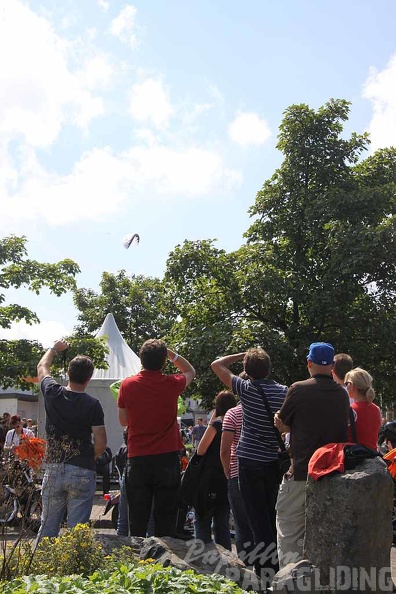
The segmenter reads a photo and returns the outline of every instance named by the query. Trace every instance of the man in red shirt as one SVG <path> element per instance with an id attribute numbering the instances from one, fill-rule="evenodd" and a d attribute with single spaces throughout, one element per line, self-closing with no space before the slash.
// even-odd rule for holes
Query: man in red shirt
<path id="1" fill-rule="evenodd" d="M 152 504 L 154 512 L 155 536 L 174 535 L 178 503 L 178 492 L 180 484 L 180 464 L 178 452 L 183 448 L 177 421 L 177 401 L 179 396 L 195 377 L 195 370 L 188 361 L 168 348 L 163 340 L 151 339 L 142 344 L 139 354 L 143 369 L 136 375 L 125 379 L 120 386 L 118 401 L 120 425 L 128 427 L 128 457 L 126 482 L 131 536 L 146 536 Z M 180 373 L 169 375 L 162 374 L 167 358 L 179 369 Z"/>

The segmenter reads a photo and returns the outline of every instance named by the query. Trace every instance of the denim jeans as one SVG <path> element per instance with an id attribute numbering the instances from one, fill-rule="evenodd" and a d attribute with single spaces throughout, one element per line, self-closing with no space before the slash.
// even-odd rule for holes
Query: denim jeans
<path id="1" fill-rule="evenodd" d="M 230 510 L 228 502 L 219 503 L 215 502 L 213 509 L 205 515 L 199 515 L 195 511 L 194 531 L 196 539 L 200 539 L 206 544 L 212 542 L 211 530 L 213 521 L 213 533 L 215 543 L 221 545 L 226 549 L 231 550 L 231 540 L 229 526 L 230 514 Z"/>
<path id="2" fill-rule="evenodd" d="M 235 542 L 238 555 L 246 564 L 249 564 L 249 555 L 254 547 L 254 539 L 248 520 L 244 502 L 240 490 L 238 476 L 228 479 L 228 498 L 233 516 L 235 532 Z"/>
<path id="3" fill-rule="evenodd" d="M 126 487 L 126 470 L 125 468 L 121 478 L 120 485 L 120 495 L 118 511 L 117 532 L 118 536 L 129 536 L 129 528 L 128 505 Z"/>
<path id="4" fill-rule="evenodd" d="M 279 569 L 276 544 L 277 540 L 276 535 L 275 508 L 279 486 L 278 481 L 278 462 L 260 462 L 244 458 L 239 458 L 239 480 L 241 493 L 244 501 L 250 527 L 253 534 L 255 547 L 257 551 L 254 561 L 255 572 L 265 580 L 265 576 L 273 576 Z M 268 579 L 269 584 L 273 579 Z"/>
<path id="5" fill-rule="evenodd" d="M 127 476 L 126 481 L 129 511 L 130 531 L 131 536 L 137 536 L 146 537 L 153 504 L 153 511 L 155 530 L 155 536 L 173 536 L 175 532 L 176 520 L 178 505 L 178 497 L 180 485 L 180 463 L 177 451 L 163 454 L 133 457 L 128 459 L 127 466 Z"/>
<path id="6" fill-rule="evenodd" d="M 90 518 L 96 487 L 96 472 L 68 464 L 53 464 L 47 464 L 42 486 L 42 503 L 43 507 L 40 530 L 37 541 L 44 537 L 54 537 L 58 535 L 64 515 L 67 513 L 67 527 L 73 527 L 80 523 L 87 523 Z"/>

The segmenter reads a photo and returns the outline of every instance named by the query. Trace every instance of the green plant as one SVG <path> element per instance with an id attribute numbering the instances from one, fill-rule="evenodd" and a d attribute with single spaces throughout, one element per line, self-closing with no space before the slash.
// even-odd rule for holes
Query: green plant
<path id="1" fill-rule="evenodd" d="M 86 524 L 79 524 L 73 528 L 66 529 L 62 535 L 56 538 L 43 538 L 36 549 L 30 567 L 29 574 L 45 574 L 48 576 L 65 576 L 73 574 L 80 574 L 83 576 L 88 576 L 101 566 L 104 558 L 102 547 L 94 538 L 93 530 Z"/>
<path id="2" fill-rule="evenodd" d="M 79 575 L 63 577 L 31 576 L 25 576 L 4 584 L 0 594 L 24 594 L 28 592 L 42 593 L 57 592 L 65 594 L 126 594 L 132 592 L 139 594 L 147 593 L 170 594 L 209 594 L 213 593 L 224 594 L 247 594 L 230 580 L 216 574 L 208 576 L 195 574 L 192 570 L 182 571 L 172 567 L 164 567 L 146 560 L 131 565 L 125 564 L 120 564 L 115 568 L 95 571 L 88 579 Z"/>

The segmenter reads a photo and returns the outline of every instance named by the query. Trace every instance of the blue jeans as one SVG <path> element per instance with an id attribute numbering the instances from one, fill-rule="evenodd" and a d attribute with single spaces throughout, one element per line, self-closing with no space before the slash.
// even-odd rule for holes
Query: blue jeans
<path id="1" fill-rule="evenodd" d="M 126 489 L 126 470 L 125 468 L 121 478 L 120 485 L 120 495 L 118 511 L 117 532 L 117 536 L 129 536 L 129 524 L 128 507 L 128 503 Z"/>
<path id="2" fill-rule="evenodd" d="M 275 516 L 276 518 L 275 508 L 279 486 L 278 479 L 278 462 L 260 462 L 244 458 L 238 458 L 239 466 L 239 481 L 241 493 L 244 501 L 248 520 L 254 539 L 254 544 L 257 550 L 254 561 L 255 570 L 257 574 L 270 583 L 274 574 L 279 570 L 276 542 L 277 542 Z"/>
<path id="3" fill-rule="evenodd" d="M 236 534 L 235 542 L 238 555 L 246 564 L 249 564 L 248 556 L 254 547 L 254 539 L 248 520 L 245 505 L 239 487 L 239 481 L 238 476 L 228 479 L 228 497 L 233 516 L 235 532 Z"/>
<path id="4" fill-rule="evenodd" d="M 54 537 L 58 536 L 63 517 L 67 512 L 67 527 L 73 527 L 80 523 L 87 523 L 90 518 L 96 487 L 96 472 L 68 464 L 53 464 L 47 464 L 42 486 L 42 503 L 43 507 L 40 530 L 36 541 L 44 537 Z"/>
<path id="5" fill-rule="evenodd" d="M 224 503 L 216 503 L 210 513 L 200 516 L 195 512 L 194 530 L 196 539 L 200 539 L 206 544 L 212 542 L 211 532 L 212 522 L 213 520 L 213 533 L 215 543 L 221 545 L 226 549 L 231 550 L 231 540 L 229 527 L 230 511 L 228 502 Z"/>

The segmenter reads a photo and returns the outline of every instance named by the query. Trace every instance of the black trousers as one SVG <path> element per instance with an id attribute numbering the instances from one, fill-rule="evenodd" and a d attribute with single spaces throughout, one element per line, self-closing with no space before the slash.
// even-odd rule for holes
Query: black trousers
<path id="1" fill-rule="evenodd" d="M 107 464 L 103 466 L 96 466 L 96 470 L 97 474 L 102 475 L 103 479 L 102 488 L 103 486 L 103 494 L 105 494 L 110 492 L 111 483 L 110 474 L 110 464 Z"/>
<path id="2" fill-rule="evenodd" d="M 272 576 L 279 570 L 277 551 L 276 516 L 275 508 L 279 486 L 277 461 L 266 463 L 238 457 L 239 467 L 239 481 L 241 494 L 244 502 L 248 521 L 254 538 L 254 545 L 258 550 L 253 561 L 257 575 L 261 576 L 265 580 L 266 570 L 270 570 L 267 575 Z"/>
<path id="3" fill-rule="evenodd" d="M 178 507 L 178 499 L 180 484 L 180 464 L 178 452 L 129 458 L 127 465 L 126 486 L 129 510 L 130 532 L 131 536 L 146 536 L 152 503 L 154 511 L 155 536 L 173 536 L 175 533 L 176 519 Z"/>

